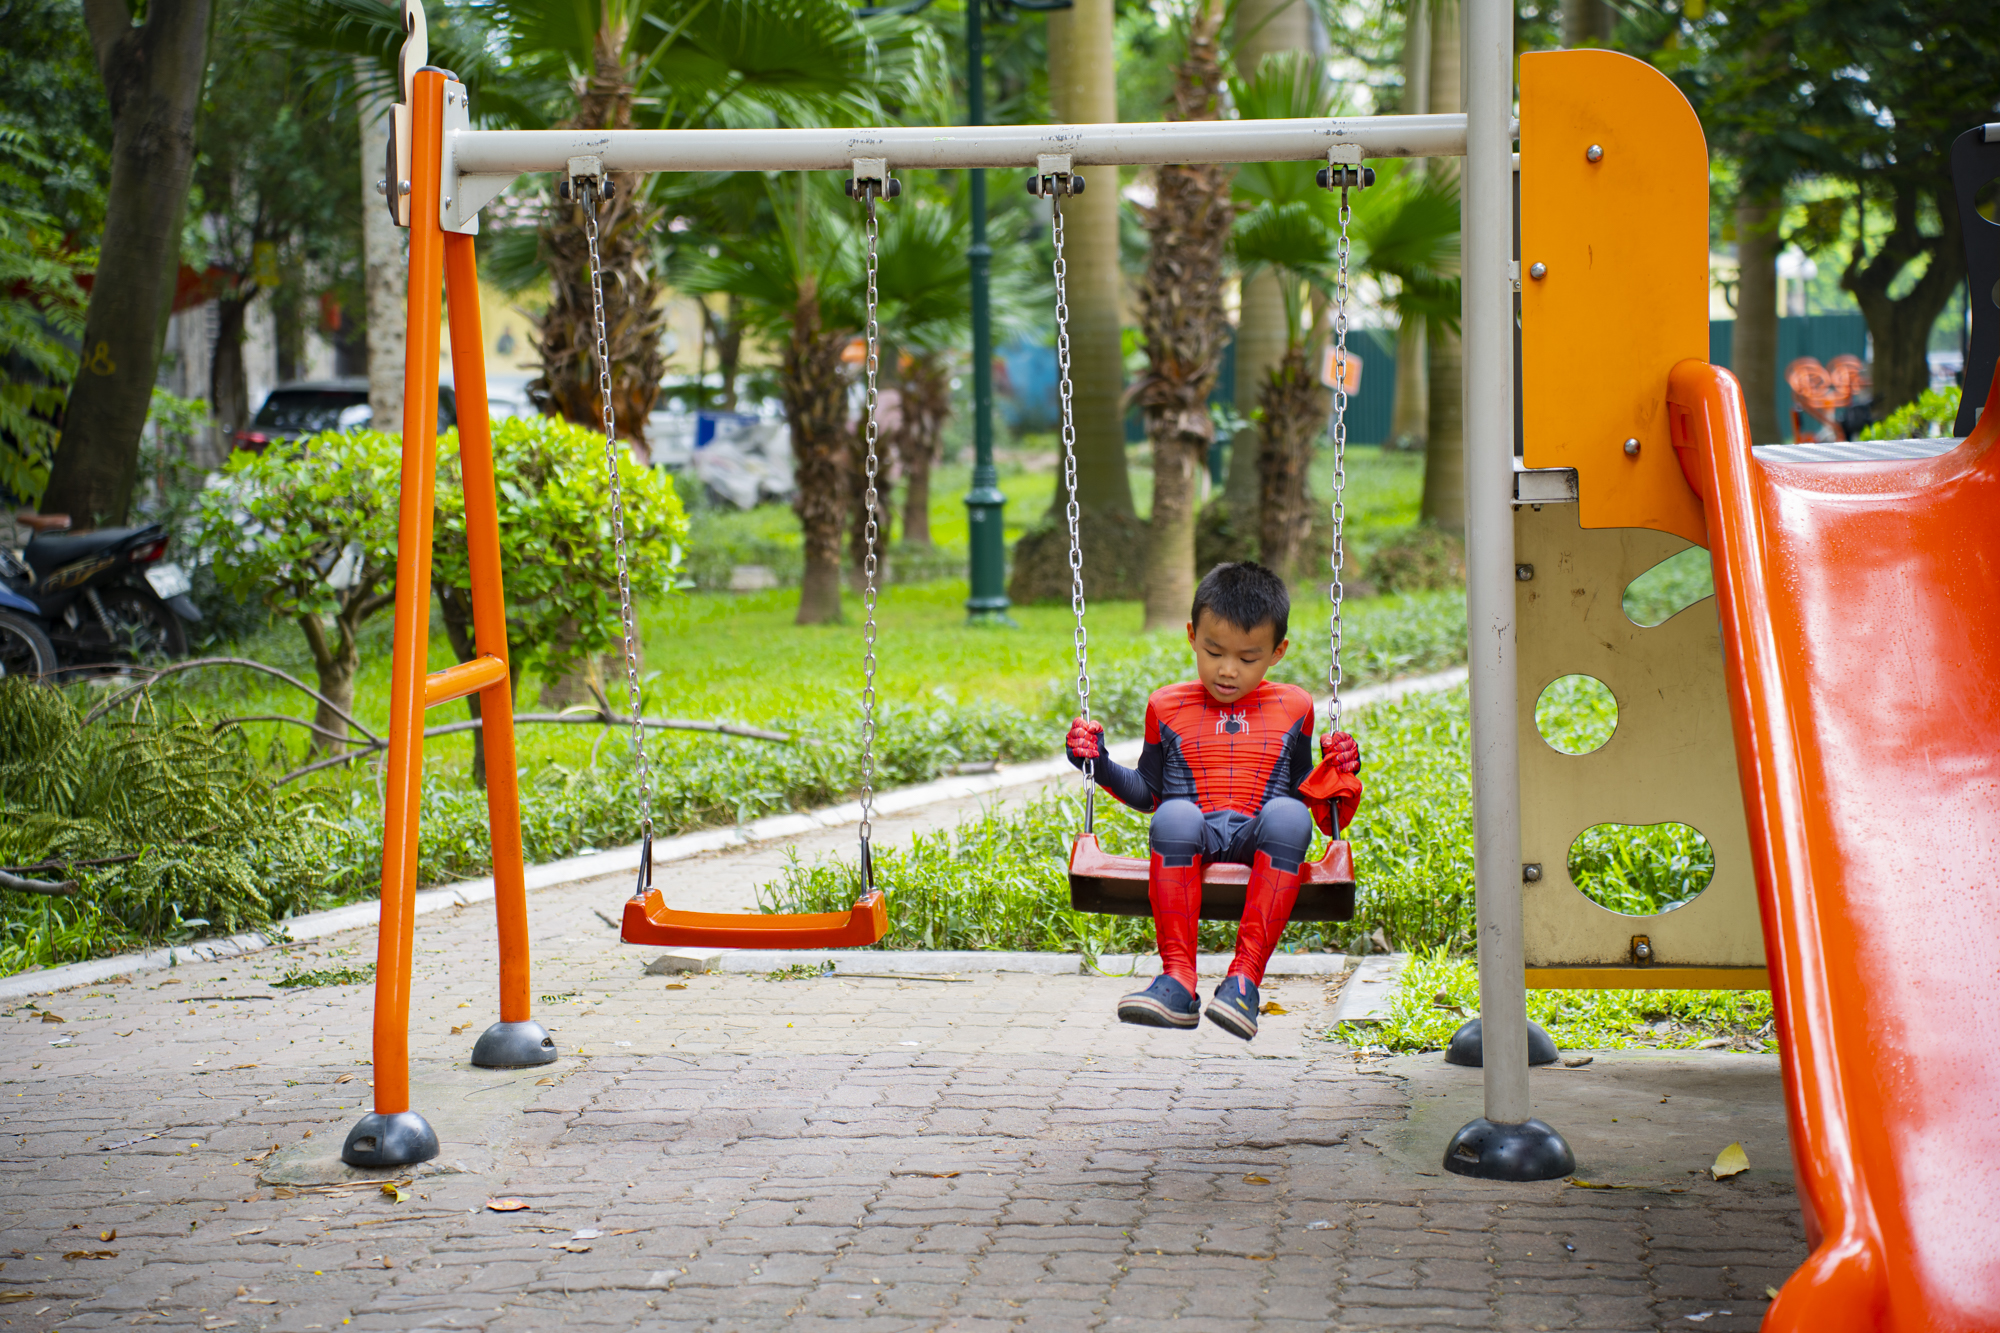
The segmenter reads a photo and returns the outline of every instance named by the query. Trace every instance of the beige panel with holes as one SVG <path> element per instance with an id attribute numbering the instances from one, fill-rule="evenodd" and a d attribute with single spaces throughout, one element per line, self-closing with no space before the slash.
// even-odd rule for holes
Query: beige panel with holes
<path id="1" fill-rule="evenodd" d="M 1623 593 L 1632 580 L 1691 544 L 1667 533 L 1637 528 L 1581 529 L 1573 503 L 1516 510 L 1516 560 L 1534 572 L 1516 583 L 1523 863 L 1540 866 L 1540 880 L 1524 883 L 1525 955 L 1532 985 L 1758 985 L 1762 973 L 1696 975 L 1686 969 L 1763 969 L 1764 954 L 1727 706 L 1714 598 L 1706 598 L 1651 629 L 1635 625 L 1623 611 Z M 1573 885 L 1567 869 L 1569 847 L 1580 833 L 1596 824 L 1645 825 L 1671 821 L 1692 826 L 1707 838 L 1715 852 L 1715 876 L 1700 895 L 1675 911 L 1653 916 L 1625 916 L 1595 904 Z M 1536 701 L 1548 683 L 1572 673 L 1594 677 L 1610 689 L 1618 706 L 1617 726 L 1604 745 L 1586 755 L 1564 755 L 1542 739 L 1535 722 Z M 1649 966 L 1635 959 L 1634 937 L 1646 937 L 1653 952 Z M 1552 975 L 1546 969 L 1590 969 Z"/>

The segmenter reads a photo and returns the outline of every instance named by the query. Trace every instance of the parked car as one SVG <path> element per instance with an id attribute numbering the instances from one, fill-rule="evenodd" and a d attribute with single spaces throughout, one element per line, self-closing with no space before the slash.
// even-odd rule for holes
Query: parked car
<path id="1" fill-rule="evenodd" d="M 371 419 L 366 379 L 342 379 L 329 381 L 305 381 L 280 385 L 272 390 L 250 425 L 234 433 L 234 448 L 260 451 L 273 441 L 287 441 L 323 431 L 366 428 Z M 456 425 L 455 400 L 451 386 L 439 386 L 438 429 L 440 433 Z"/>

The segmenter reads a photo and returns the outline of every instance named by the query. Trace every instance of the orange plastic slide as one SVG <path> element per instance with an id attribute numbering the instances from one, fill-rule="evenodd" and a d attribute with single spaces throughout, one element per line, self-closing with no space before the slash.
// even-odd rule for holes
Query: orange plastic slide
<path id="1" fill-rule="evenodd" d="M 1752 451 L 1740 388 L 1730 373 L 1690 359 L 1671 372 L 1668 397 L 1674 445 L 1707 514 L 1736 746 L 1781 1043 L 1792 1149 L 1812 1254 L 1771 1305 L 1763 1328 L 1811 1333 L 1989 1333 L 2000 1328 L 2000 380 L 1971 436 L 1935 456 L 1828 462 L 1795 461 L 1813 447 Z"/>

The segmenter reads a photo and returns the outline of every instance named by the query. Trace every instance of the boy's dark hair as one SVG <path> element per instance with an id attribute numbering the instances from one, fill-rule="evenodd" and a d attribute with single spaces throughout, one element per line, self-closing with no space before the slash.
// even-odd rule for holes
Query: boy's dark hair
<path id="1" fill-rule="evenodd" d="M 1290 601 L 1286 584 L 1275 572 L 1253 561 L 1218 564 L 1202 579 L 1196 590 L 1190 620 L 1198 625 L 1204 610 L 1248 634 L 1266 623 L 1273 625 L 1273 645 L 1283 642 L 1287 637 Z"/>

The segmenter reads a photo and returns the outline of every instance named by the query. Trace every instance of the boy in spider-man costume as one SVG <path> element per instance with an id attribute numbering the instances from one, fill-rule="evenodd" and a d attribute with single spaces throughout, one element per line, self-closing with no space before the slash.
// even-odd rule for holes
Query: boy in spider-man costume
<path id="1" fill-rule="evenodd" d="M 1122 803 L 1151 815 L 1149 892 L 1164 973 L 1146 989 L 1123 997 L 1117 1011 L 1122 1022 L 1194 1029 L 1200 1016 L 1195 970 L 1195 944 L 1205 862 L 1250 864 L 1246 906 L 1230 968 L 1205 1012 L 1211 1021 L 1245 1040 L 1255 1036 L 1260 1008 L 1258 989 L 1268 960 L 1290 917 L 1315 824 L 1331 837 L 1351 821 L 1362 794 L 1359 745 L 1343 731 L 1321 738 L 1322 763 L 1312 763 L 1315 702 L 1304 688 L 1263 679 L 1287 651 L 1289 597 L 1282 579 L 1261 565 L 1245 562 L 1217 566 L 1197 587 L 1188 632 L 1200 680 L 1169 685 L 1150 695 L 1143 748 L 1136 769 L 1124 768 L 1105 755 L 1102 726 L 1078 717 L 1068 732 L 1066 750 L 1073 765 L 1094 759 L 1096 782 Z"/>

